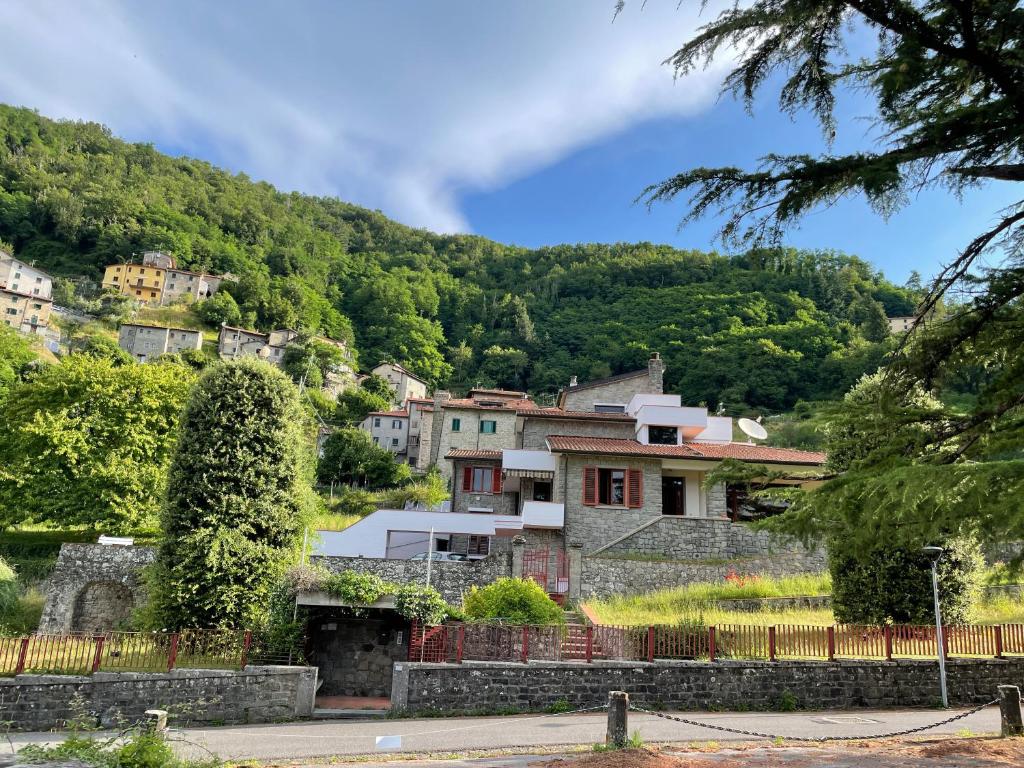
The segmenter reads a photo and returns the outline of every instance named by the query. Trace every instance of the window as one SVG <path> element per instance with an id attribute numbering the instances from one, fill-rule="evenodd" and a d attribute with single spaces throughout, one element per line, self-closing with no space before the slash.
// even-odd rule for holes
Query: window
<path id="1" fill-rule="evenodd" d="M 616 505 L 621 506 L 625 505 L 625 470 L 613 469 L 600 469 L 598 473 L 598 503 L 608 505 Z"/>
<path id="2" fill-rule="evenodd" d="M 678 442 L 678 428 L 666 426 L 648 426 L 648 441 L 650 444 L 671 445 L 676 445 Z"/>
<path id="3" fill-rule="evenodd" d="M 392 438 L 392 446 L 396 448 L 399 444 L 399 440 L 397 437 L 393 437 L 395 438 Z"/>
<path id="4" fill-rule="evenodd" d="M 156 293 L 155 292 L 151 292 L 151 298 L 155 298 L 156 297 Z"/>
<path id="5" fill-rule="evenodd" d="M 600 404 L 594 403 L 594 411 L 598 413 L 625 413 L 625 405 L 617 404 Z"/>
<path id="6" fill-rule="evenodd" d="M 501 493 L 501 468 L 490 466 L 465 466 L 463 470 L 463 491 L 477 493 L 494 494 Z"/>
<path id="7" fill-rule="evenodd" d="M 480 427 L 479 432 L 485 434 L 492 434 L 496 433 L 496 421 L 492 420 L 480 420 Z"/>
<path id="8" fill-rule="evenodd" d="M 392 429 L 402 430 L 403 426 L 403 422 L 399 419 L 393 419 L 392 422 Z"/>
<path id="9" fill-rule="evenodd" d="M 582 503 L 587 506 L 616 506 L 634 508 L 643 507 L 643 482 L 642 469 L 601 468 L 586 465 L 582 470 Z"/>
<path id="10" fill-rule="evenodd" d="M 141 296 L 141 292 L 140 290 L 136 290 L 135 292 L 137 296 Z"/>
<path id="11" fill-rule="evenodd" d="M 381 425 L 381 420 L 379 417 L 375 417 L 373 421 L 373 426 L 376 427 L 380 427 Z"/>
<path id="12" fill-rule="evenodd" d="M 372 438 L 374 446 L 379 444 L 379 437 L 375 436 Z"/>
<path id="13" fill-rule="evenodd" d="M 41 277 L 37 277 L 36 279 L 36 283 L 40 283 L 42 282 L 42 278 Z"/>
<path id="14" fill-rule="evenodd" d="M 533 486 L 533 500 L 537 501 L 548 502 L 552 501 L 552 483 L 549 481 L 536 481 L 535 479 Z"/>
<path id="15" fill-rule="evenodd" d="M 15 308 L 8 308 L 7 310 L 7 314 L 10 315 L 17 315 L 19 311 Z"/>
<path id="16" fill-rule="evenodd" d="M 461 418 L 453 418 L 451 424 L 451 432 L 459 432 L 461 427 Z"/>
<path id="17" fill-rule="evenodd" d="M 471 534 L 468 538 L 468 548 L 467 555 L 485 556 L 489 554 L 489 545 L 490 537 L 485 535 L 475 535 Z"/>

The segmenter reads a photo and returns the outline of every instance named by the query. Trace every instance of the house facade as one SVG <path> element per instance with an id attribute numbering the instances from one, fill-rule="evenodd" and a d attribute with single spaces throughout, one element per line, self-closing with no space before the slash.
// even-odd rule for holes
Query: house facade
<path id="1" fill-rule="evenodd" d="M 409 425 L 407 458 L 408 462 L 413 469 L 419 471 L 426 471 L 430 466 L 432 426 L 434 413 L 433 400 L 425 398 L 407 398 L 405 407 L 409 414 Z"/>
<path id="2" fill-rule="evenodd" d="M 199 351 L 203 344 L 203 336 L 201 331 L 141 324 L 127 324 L 120 325 L 118 342 L 119 346 L 133 356 L 135 360 L 141 363 L 149 362 L 164 354 L 179 354 L 188 350 Z"/>
<path id="3" fill-rule="evenodd" d="M 34 297 L 48 300 L 52 298 L 52 278 L 46 273 L 14 257 L 5 251 L 0 250 L 0 288 L 15 294 Z"/>
<path id="4" fill-rule="evenodd" d="M 283 363 L 285 348 L 299 337 L 299 332 L 289 329 L 281 329 L 266 333 L 229 326 L 222 324 L 218 340 L 218 354 L 222 359 L 231 360 L 246 356 L 254 356 L 279 366 Z"/>
<path id="5" fill-rule="evenodd" d="M 0 287 L 0 319 L 5 325 L 25 334 L 45 335 L 49 322 L 53 302 L 48 298 L 43 298 L 6 289 Z"/>
<path id="6" fill-rule="evenodd" d="M 410 398 L 425 398 L 428 390 L 427 382 L 396 363 L 383 362 L 372 369 L 372 373 L 385 379 L 390 386 L 394 394 L 393 404 L 400 405 Z"/>
<path id="7" fill-rule="evenodd" d="M 132 263 L 109 265 L 105 269 L 101 288 L 122 293 L 142 303 L 167 305 L 189 296 L 196 301 L 204 300 L 214 294 L 225 277 L 216 275 L 211 275 L 179 269 L 173 256 L 164 252 L 148 251 L 143 254 L 141 263 Z"/>
<path id="8" fill-rule="evenodd" d="M 385 448 L 395 454 L 398 459 L 402 461 L 406 460 L 408 449 L 410 415 L 406 410 L 372 411 L 359 427 L 369 433 L 375 445 Z"/>
<path id="9" fill-rule="evenodd" d="M 168 269 L 165 274 L 164 285 L 160 300 L 161 305 L 168 305 L 188 297 L 190 301 L 201 301 L 211 297 L 218 289 L 222 281 L 222 277 L 176 269 Z"/>

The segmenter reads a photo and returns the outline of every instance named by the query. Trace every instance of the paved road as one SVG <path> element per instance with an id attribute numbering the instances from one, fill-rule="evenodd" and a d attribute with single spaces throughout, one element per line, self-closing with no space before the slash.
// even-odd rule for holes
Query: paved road
<path id="1" fill-rule="evenodd" d="M 607 716 L 602 712 L 587 714 L 469 718 L 353 721 L 315 721 L 285 724 L 182 729 L 172 732 L 182 754 L 199 757 L 208 750 L 225 759 L 287 760 L 375 753 L 377 736 L 402 736 L 399 751 L 424 753 L 435 752 L 448 753 L 475 750 L 526 749 L 533 746 L 592 744 L 603 740 Z M 933 723 L 959 711 L 915 710 L 853 711 L 833 712 L 767 713 L 686 713 L 684 717 L 729 727 L 786 736 L 871 736 Z M 629 731 L 639 730 L 645 742 L 750 741 L 749 737 L 680 724 L 637 712 L 629 712 Z M 966 728 L 976 734 L 999 731 L 999 708 L 993 707 L 927 733 L 956 733 Z M 53 741 L 53 734 L 12 734 L 16 744 Z"/>

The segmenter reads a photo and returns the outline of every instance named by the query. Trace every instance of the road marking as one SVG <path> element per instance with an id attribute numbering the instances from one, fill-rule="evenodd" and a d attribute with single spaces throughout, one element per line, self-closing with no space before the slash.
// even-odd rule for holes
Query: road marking
<path id="1" fill-rule="evenodd" d="M 839 725 L 848 724 L 877 724 L 882 721 L 856 716 L 825 716 L 817 718 L 811 718 L 812 722 L 835 724 Z"/>

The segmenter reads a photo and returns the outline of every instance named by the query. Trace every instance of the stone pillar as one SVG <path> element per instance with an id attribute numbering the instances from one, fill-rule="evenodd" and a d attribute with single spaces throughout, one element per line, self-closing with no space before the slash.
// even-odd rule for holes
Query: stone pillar
<path id="1" fill-rule="evenodd" d="M 1019 687 L 1010 685 L 999 685 L 998 689 L 1001 723 L 1001 737 L 1024 735 L 1024 722 L 1022 716 Z"/>
<path id="2" fill-rule="evenodd" d="M 522 578 L 523 574 L 524 556 L 526 541 L 524 536 L 518 535 L 512 538 L 512 578 Z"/>
<path id="3" fill-rule="evenodd" d="M 653 352 L 650 357 L 648 365 L 649 369 L 649 380 L 652 393 L 659 394 L 663 394 L 663 377 L 665 366 L 658 352 Z"/>
<path id="4" fill-rule="evenodd" d="M 606 746 L 622 749 L 626 746 L 628 738 L 628 730 L 627 715 L 629 704 L 629 698 L 626 692 L 612 690 L 609 694 L 606 739 Z"/>
<path id="5" fill-rule="evenodd" d="M 568 600 L 577 600 L 581 599 L 583 570 L 583 543 L 579 541 L 573 541 L 569 543 L 568 553 L 569 577 L 569 587 Z"/>

